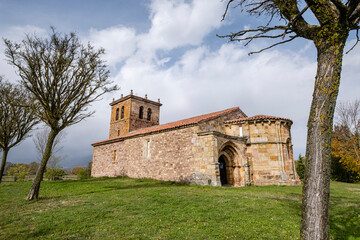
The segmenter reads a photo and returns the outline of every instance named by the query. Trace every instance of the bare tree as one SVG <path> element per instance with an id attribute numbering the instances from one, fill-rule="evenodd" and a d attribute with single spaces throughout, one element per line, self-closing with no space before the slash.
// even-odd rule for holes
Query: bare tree
<path id="1" fill-rule="evenodd" d="M 339 87 L 344 47 L 351 30 L 356 30 L 357 41 L 355 45 L 350 48 L 351 51 L 359 41 L 360 0 L 245 0 L 228 0 L 226 9 L 222 19 L 224 19 L 232 3 L 235 3 L 248 13 L 256 16 L 263 15 L 268 16 L 268 20 L 265 24 L 254 29 L 243 30 L 220 37 L 228 38 L 232 41 L 245 42 L 245 46 L 256 39 L 271 39 L 277 41 L 268 47 L 252 53 L 258 53 L 278 45 L 292 41 L 299 37 L 307 39 L 313 42 L 317 50 L 317 74 L 315 78 L 315 85 L 308 123 L 308 128 L 305 177 L 304 181 L 301 229 L 300 233 L 301 239 L 329 239 L 329 212 L 330 178 L 331 140 L 334 113 Z M 304 16 L 305 11 L 311 11 L 318 21 L 319 25 L 312 25 L 308 23 Z M 279 18 L 278 25 L 272 23 L 274 18 Z"/>
<path id="2" fill-rule="evenodd" d="M 336 121 L 335 125 L 332 145 L 333 155 L 340 158 L 342 164 L 346 170 L 356 173 L 360 176 L 360 100 L 355 100 L 351 102 L 341 102 L 336 109 Z"/>
<path id="3" fill-rule="evenodd" d="M 35 35 L 33 36 L 27 35 L 25 39 L 20 43 L 16 43 L 5 39 L 6 48 L 5 53 L 9 63 L 14 66 L 21 79 L 21 83 L 31 94 L 34 99 L 32 104 L 29 106 L 40 120 L 50 127 L 50 131 L 40 165 L 27 198 L 29 200 L 38 199 L 41 181 L 48 161 L 51 155 L 55 138 L 64 128 L 75 124 L 92 115 L 95 112 L 87 110 L 90 104 L 99 99 L 99 97 L 106 93 L 116 89 L 116 86 L 106 87 L 111 83 L 108 78 L 109 72 L 101 57 L 104 53 L 103 49 L 96 50 L 90 44 L 86 45 L 81 44 L 79 39 L 74 33 L 66 34 L 60 34 L 53 28 L 49 38 L 41 38 Z"/>
<path id="4" fill-rule="evenodd" d="M 38 123 L 31 111 L 24 106 L 29 103 L 29 99 L 27 95 L 21 87 L 17 85 L 14 85 L 6 81 L 3 81 L 2 77 L 0 77 L 0 143 L 0 147 L 2 151 L 2 159 L 0 171 L 0 184 L 1 182 L 4 171 L 8 153 L 10 149 L 18 144 L 27 137 L 32 128 Z"/>
<path id="5" fill-rule="evenodd" d="M 62 131 L 55 137 L 54 141 L 51 154 L 47 165 L 52 168 L 57 166 L 60 161 L 62 160 L 62 155 L 61 157 L 60 153 L 63 149 L 63 147 L 61 143 L 64 139 L 65 135 L 66 135 L 64 131 Z M 49 128 L 45 128 L 36 132 L 34 135 L 33 140 L 38 157 L 38 160 L 41 161 L 42 157 L 44 154 L 46 146 L 48 135 L 49 137 L 50 130 Z"/>
<path id="6" fill-rule="evenodd" d="M 360 100 L 355 100 L 351 102 L 340 102 L 337 107 L 336 110 L 336 125 L 346 127 L 348 130 L 346 134 L 349 134 L 345 137 L 350 137 L 350 135 L 356 136 L 360 136 Z M 360 142 L 359 145 L 360 147 Z"/>

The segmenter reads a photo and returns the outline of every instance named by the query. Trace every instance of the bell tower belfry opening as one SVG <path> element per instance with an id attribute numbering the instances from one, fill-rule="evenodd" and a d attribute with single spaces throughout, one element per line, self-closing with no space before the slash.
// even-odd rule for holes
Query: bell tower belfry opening
<path id="1" fill-rule="evenodd" d="M 110 103 L 111 109 L 110 129 L 109 134 L 109 138 L 114 138 L 128 133 L 135 130 L 152 126 L 159 125 L 159 116 L 161 104 L 159 98 L 157 102 L 148 99 L 146 94 L 144 98 L 133 95 L 132 89 L 130 94 L 124 97 L 121 94 L 121 98 Z"/>

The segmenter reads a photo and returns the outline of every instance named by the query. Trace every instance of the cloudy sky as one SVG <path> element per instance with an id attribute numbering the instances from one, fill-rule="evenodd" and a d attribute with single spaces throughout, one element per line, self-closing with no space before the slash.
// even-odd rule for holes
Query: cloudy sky
<path id="1" fill-rule="evenodd" d="M 0 36 L 15 41 L 21 41 L 26 33 L 48 36 L 51 25 L 61 32 L 76 32 L 84 43 L 90 42 L 97 47 L 102 47 L 106 49 L 105 59 L 111 72 L 111 78 L 122 90 L 105 96 L 102 100 L 92 105 L 96 112 L 91 118 L 67 129 L 63 145 L 61 166 L 68 168 L 85 165 L 92 159 L 92 148 L 90 144 L 108 137 L 110 110 L 109 102 L 122 94 L 127 95 L 132 88 L 136 95 L 143 96 L 147 94 L 152 101 L 160 98 L 163 104 L 160 116 L 160 124 L 238 106 L 249 116 L 263 114 L 291 118 L 294 122 L 292 130 L 295 158 L 300 154 L 304 155 L 306 142 L 306 126 L 316 70 L 316 52 L 311 42 L 300 39 L 258 54 L 248 56 L 249 51 L 258 50 L 271 44 L 267 40 L 254 42 L 246 47 L 238 43 L 230 43 L 225 39 L 220 39 L 215 36 L 261 25 L 266 23 L 263 18 L 250 17 L 237 8 L 231 9 L 225 21 L 220 21 L 225 7 L 225 2 L 220 0 L 108 0 L 104 1 L 90 0 L 64 0 L 60 1 L 44 0 L 0 0 Z M 339 101 L 355 100 L 360 92 L 360 59 L 360 45 L 344 57 L 341 87 Z M 8 160 L 12 162 L 30 162 L 36 160 L 33 140 L 29 138 L 10 152 Z M 13 68 L 6 63 L 4 55 L 4 45 L 1 41 L 0 75 L 13 82 L 19 79 Z M 355 37 L 351 35 L 346 50 L 351 47 Z"/>

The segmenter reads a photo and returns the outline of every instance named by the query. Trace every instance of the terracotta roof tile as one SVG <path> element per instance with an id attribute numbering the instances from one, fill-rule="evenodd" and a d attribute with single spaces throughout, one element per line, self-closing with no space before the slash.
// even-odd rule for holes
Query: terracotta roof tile
<path id="1" fill-rule="evenodd" d="M 288 118 L 277 117 L 273 116 L 263 115 L 255 115 L 255 116 L 243 118 L 236 119 L 227 121 L 226 123 L 233 123 L 249 121 L 260 120 L 283 120 L 288 121 L 292 123 L 292 120 Z"/>
<path id="2" fill-rule="evenodd" d="M 128 133 L 118 137 L 105 140 L 93 143 L 92 146 L 100 145 L 104 144 L 131 137 L 138 135 L 148 134 L 150 133 L 159 132 L 176 128 L 181 127 L 192 125 L 199 123 L 203 121 L 207 121 L 213 119 L 214 119 L 223 115 L 234 111 L 241 111 L 238 106 L 233 108 L 228 109 L 221 111 L 215 112 L 194 117 L 186 119 L 155 126 L 139 129 Z"/>

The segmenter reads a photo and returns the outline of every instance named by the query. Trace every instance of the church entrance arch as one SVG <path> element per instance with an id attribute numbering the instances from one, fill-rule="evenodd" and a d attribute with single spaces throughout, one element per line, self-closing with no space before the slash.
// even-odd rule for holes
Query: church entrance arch
<path id="1" fill-rule="evenodd" d="M 241 160 L 238 152 L 239 152 L 237 145 L 235 144 L 231 141 L 226 141 L 221 147 L 218 156 L 219 156 L 218 161 L 218 167 L 220 175 L 219 177 L 220 179 L 219 184 L 221 184 L 221 186 L 241 186 L 241 173 L 240 168 L 242 164 L 241 165 Z"/>

